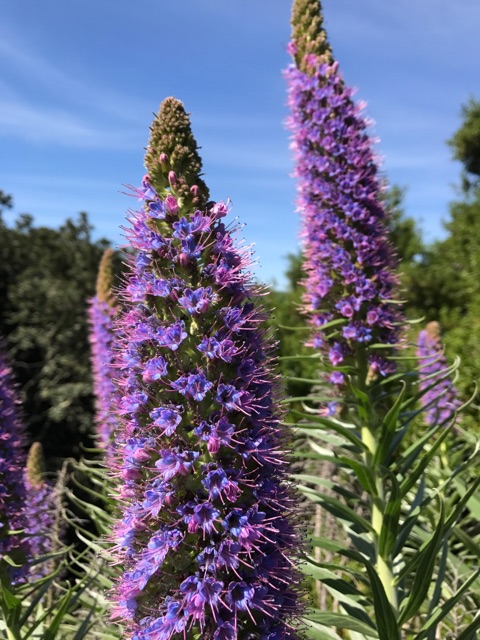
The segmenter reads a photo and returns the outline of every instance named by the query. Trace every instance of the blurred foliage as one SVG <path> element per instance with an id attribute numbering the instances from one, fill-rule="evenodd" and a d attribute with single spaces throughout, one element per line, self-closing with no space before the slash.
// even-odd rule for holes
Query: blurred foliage
<path id="1" fill-rule="evenodd" d="M 297 253 L 287 255 L 287 289 L 283 291 L 273 290 L 264 302 L 270 314 L 269 324 L 276 329 L 276 336 L 279 342 L 280 369 L 286 395 L 298 397 L 306 396 L 310 392 L 311 384 L 307 380 L 313 378 L 317 375 L 318 359 L 311 359 L 311 349 L 305 347 L 304 343 L 308 335 L 308 331 L 302 330 L 305 326 L 305 320 L 301 310 L 302 306 L 302 288 L 301 283 L 303 275 L 301 254 Z M 305 359 L 289 359 L 296 354 L 305 356 Z"/>
<path id="2" fill-rule="evenodd" d="M 480 185 L 480 102 L 471 101 L 463 109 L 463 123 L 449 141 L 454 157 L 463 163 L 463 183 L 460 198 L 450 204 L 450 219 L 444 224 L 447 234 L 445 240 L 438 241 L 420 251 L 414 260 L 402 268 L 404 291 L 409 317 L 425 316 L 426 321 L 437 320 L 441 323 L 447 354 L 451 359 L 457 354 L 461 359 L 460 375 L 457 384 L 464 401 L 474 392 L 476 382 L 480 380 Z M 466 413 L 463 425 L 478 429 L 478 410 L 473 405 Z"/>
<path id="3" fill-rule="evenodd" d="M 463 123 L 448 141 L 452 150 L 453 158 L 460 161 L 463 165 L 464 170 L 463 177 L 463 189 L 467 190 L 476 183 L 477 187 L 480 177 L 480 101 L 470 98 L 469 102 L 462 107 L 462 115 Z"/>
<path id="4" fill-rule="evenodd" d="M 86 301 L 94 292 L 99 261 L 108 244 L 106 240 L 93 241 L 91 235 L 92 228 L 85 213 L 81 213 L 76 221 L 68 220 L 58 229 L 34 226 L 33 217 L 21 214 L 14 226 L 8 227 L 0 215 L 0 334 L 5 336 L 15 375 L 23 391 L 23 407 L 28 430 L 32 438 L 42 443 L 50 469 L 60 467 L 60 460 L 77 453 L 79 444 L 91 429 L 93 408 L 86 312 Z M 11 199 L 1 194 L 1 203 L 11 205 Z"/>

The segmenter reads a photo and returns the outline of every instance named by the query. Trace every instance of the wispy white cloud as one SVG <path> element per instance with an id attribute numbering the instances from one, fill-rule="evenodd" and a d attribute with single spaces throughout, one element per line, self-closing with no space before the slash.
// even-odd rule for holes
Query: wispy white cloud
<path id="1" fill-rule="evenodd" d="M 88 121 L 63 108 L 32 104 L 22 100 L 10 100 L 0 103 L 0 134 L 5 137 L 14 137 L 36 143 L 52 143 L 72 147 L 120 150 L 129 150 L 137 148 L 143 143 L 143 137 L 138 131 L 119 126 L 118 128 L 106 127 Z"/>
<path id="2" fill-rule="evenodd" d="M 150 106 L 143 101 L 137 100 L 129 95 L 117 92 L 97 83 L 90 78 L 82 80 L 79 71 L 77 76 L 62 69 L 58 63 L 53 64 L 39 53 L 26 44 L 22 36 L 4 25 L 0 30 L 0 58 L 3 62 L 4 69 L 9 68 L 15 70 L 17 85 L 21 76 L 24 87 L 35 85 L 47 90 L 51 97 L 64 102 L 88 108 L 94 111 L 112 116 L 119 119 L 130 122 L 137 122 L 139 113 L 149 112 Z"/>
<path id="3" fill-rule="evenodd" d="M 145 102 L 100 85 L 90 78 L 82 78 L 80 73 L 64 70 L 59 62 L 52 63 L 26 43 L 21 33 L 5 23 L 0 28 L 0 57 L 1 67 L 0 88 L 2 95 L 0 106 L 0 135 L 37 143 L 61 145 L 66 147 L 119 150 L 130 150 L 143 145 L 145 136 L 143 119 L 146 114 L 150 115 L 151 109 Z"/>
<path id="4" fill-rule="evenodd" d="M 4 172 L 1 179 L 11 185 L 21 185 L 28 188 L 42 188 L 49 189 L 54 188 L 77 189 L 82 190 L 86 189 L 94 191 L 113 191 L 119 188 L 119 184 L 112 181 L 108 181 L 100 179 L 79 177 L 75 176 L 65 176 L 54 174 L 38 174 L 28 173 L 27 175 L 21 174 Z"/>

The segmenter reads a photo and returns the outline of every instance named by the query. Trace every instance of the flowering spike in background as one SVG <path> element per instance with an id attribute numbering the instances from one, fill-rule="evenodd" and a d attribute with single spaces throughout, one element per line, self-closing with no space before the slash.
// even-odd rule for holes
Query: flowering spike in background
<path id="1" fill-rule="evenodd" d="M 130 213 L 127 236 L 135 252 L 123 293 L 126 309 L 120 328 L 124 335 L 120 361 L 122 397 L 119 407 L 121 425 L 116 473 L 122 485 L 119 498 L 123 503 L 123 519 L 115 526 L 116 558 L 125 567 L 117 582 L 114 616 L 126 623 L 126 637 L 138 640 L 167 640 L 171 638 L 198 638 L 223 640 L 252 637 L 263 639 L 297 637 L 290 625 L 300 611 L 299 578 L 293 567 L 299 548 L 293 499 L 285 483 L 286 471 L 284 434 L 278 423 L 277 381 L 271 370 L 271 357 L 264 315 L 257 303 L 259 292 L 248 269 L 252 256 L 234 237 L 238 226 L 226 227 L 222 219 L 229 213 L 226 203 L 206 203 L 207 193 L 199 178 L 201 166 L 187 116 L 180 102 L 170 97 L 162 105 L 154 123 L 146 158 L 149 173 L 135 192 L 144 209 Z M 174 162 L 182 155 L 186 164 Z"/>
<path id="2" fill-rule="evenodd" d="M 45 479 L 45 467 L 42 446 L 38 441 L 31 445 L 28 455 L 25 473 L 26 501 L 28 506 L 27 513 L 27 526 L 26 531 L 29 536 L 32 558 L 44 555 L 51 551 L 53 546 L 52 532 L 54 527 L 56 515 L 56 501 L 54 489 Z M 34 565 L 33 571 L 38 578 L 47 571 L 47 564 Z"/>
<path id="3" fill-rule="evenodd" d="M 25 532 L 27 526 L 26 511 L 26 489 L 24 479 L 24 472 L 26 461 L 25 449 L 26 441 L 20 409 L 20 404 L 12 376 L 12 372 L 7 360 L 3 344 L 0 344 L 0 573 L 7 570 L 10 578 L 15 581 L 23 579 L 27 569 L 27 564 L 31 551 L 29 542 Z M 20 568 L 16 569 L 3 564 L 2 560 L 3 556 L 8 556 L 17 564 L 24 565 Z"/>
<path id="4" fill-rule="evenodd" d="M 418 336 L 417 355 L 419 363 L 420 389 L 425 390 L 438 378 L 439 380 L 434 387 L 425 392 L 421 399 L 422 404 L 426 407 L 425 421 L 427 425 L 432 426 L 440 422 L 448 425 L 455 412 L 461 404 L 455 387 L 451 379 L 445 373 L 448 366 L 441 340 L 441 330 L 438 322 L 433 321 L 428 323 Z"/>
<path id="5" fill-rule="evenodd" d="M 40 442 L 34 442 L 31 446 L 28 453 L 25 474 L 25 480 L 31 487 L 36 489 L 41 487 L 45 482 L 45 465 L 42 446 Z"/>
<path id="6" fill-rule="evenodd" d="M 387 237 L 388 217 L 381 200 L 382 189 L 368 131 L 369 122 L 362 116 L 362 107 L 353 101 L 353 91 L 345 85 L 331 54 L 324 30 L 318 0 L 295 0 L 293 7 L 293 38 L 288 48 L 296 63 L 287 69 L 288 97 L 291 114 L 288 120 L 296 163 L 295 174 L 298 180 L 298 209 L 302 218 L 302 235 L 305 257 L 305 307 L 314 329 L 312 344 L 323 352 L 333 366 L 356 363 L 358 354 L 374 343 L 395 344 L 399 339 L 397 306 L 390 303 L 397 285 L 394 254 Z M 370 378 L 389 373 L 394 366 L 383 357 L 373 353 L 368 356 Z M 344 383 L 344 375 L 336 370 L 330 378 L 334 384 Z M 322 331 L 322 326 L 332 321 L 340 321 L 334 330 Z"/>
<path id="7" fill-rule="evenodd" d="M 94 393 L 96 398 L 96 414 L 95 419 L 97 431 L 102 447 L 108 449 L 112 442 L 113 434 L 117 424 L 114 411 L 119 399 L 119 394 L 113 382 L 113 378 L 116 373 L 115 366 L 115 335 L 113 325 L 113 321 L 117 311 L 116 300 L 112 290 L 113 284 L 113 249 L 107 249 L 103 255 L 99 267 L 97 282 L 96 294 L 89 302 L 88 312 L 90 329 L 89 338 L 91 349 L 91 359 L 93 374 Z"/>

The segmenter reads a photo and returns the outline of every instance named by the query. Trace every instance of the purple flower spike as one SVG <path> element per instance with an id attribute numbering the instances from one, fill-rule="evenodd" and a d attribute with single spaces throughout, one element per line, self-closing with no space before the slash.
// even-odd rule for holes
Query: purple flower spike
<path id="1" fill-rule="evenodd" d="M 309 345 L 321 350 L 332 366 L 355 364 L 357 354 L 373 343 L 394 344 L 399 342 L 399 312 L 392 302 L 397 284 L 394 253 L 387 237 L 388 215 L 382 203 L 382 189 L 368 128 L 370 124 L 362 114 L 362 106 L 353 101 L 353 90 L 346 86 L 331 53 L 322 24 L 319 0 L 299 0 L 293 4 L 293 34 L 289 49 L 295 63 L 284 72 L 288 83 L 288 101 L 291 112 L 287 124 L 292 133 L 292 146 L 296 162 L 295 175 L 298 181 L 298 209 L 302 218 L 302 236 L 305 257 L 304 304 L 314 330 Z M 392 372 L 392 363 L 382 357 L 380 362 L 369 354 L 370 378 Z M 335 326 L 323 331 L 323 326 L 335 320 Z M 343 384 L 339 376 L 331 380 L 335 384 Z"/>
<path id="2" fill-rule="evenodd" d="M 28 563 L 32 550 L 29 538 L 26 533 L 29 524 L 26 503 L 27 494 L 24 478 L 24 471 L 26 463 L 24 427 L 21 418 L 16 389 L 12 377 L 12 373 L 4 352 L 3 344 L 0 344 L 0 573 L 6 572 L 14 583 L 23 580 L 28 570 Z M 14 568 L 2 561 L 3 556 L 9 557 L 22 568 Z"/>
<path id="3" fill-rule="evenodd" d="M 296 638 L 291 626 L 301 610 L 298 575 L 294 568 L 300 544 L 296 531 L 295 502 L 286 484 L 285 435 L 279 424 L 276 378 L 273 374 L 264 314 L 256 301 L 258 291 L 248 270 L 250 256 L 235 243 L 235 225 L 227 228 L 222 221 L 229 209 L 228 204 L 207 202 L 206 188 L 198 176 L 201 167 L 187 117 L 181 104 L 172 98 L 165 100 L 153 125 L 146 160 L 149 173 L 135 194 L 144 200 L 143 210 L 132 213 L 128 237 L 136 250 L 122 295 L 126 311 L 117 324 L 121 338 L 119 386 L 122 394 L 117 413 L 120 426 L 115 469 L 125 510 L 115 529 L 116 560 L 124 566 L 116 584 L 113 616 L 126 624 L 126 639 L 147 640 L 194 637 L 222 640 L 257 637 L 259 628 L 278 631 L 278 637 Z M 152 214 L 150 202 L 164 202 L 164 219 Z"/>
<path id="4" fill-rule="evenodd" d="M 116 362 L 114 345 L 115 341 L 115 334 L 113 326 L 113 320 L 118 310 L 112 291 L 113 272 L 112 265 L 113 250 L 107 248 L 100 263 L 97 282 L 97 293 L 90 301 L 88 310 L 90 329 L 91 361 L 93 373 L 94 392 L 96 400 L 96 412 L 95 421 L 100 443 L 109 452 L 112 443 L 113 435 L 117 422 L 114 412 L 120 397 L 112 379 L 116 374 L 115 368 Z M 144 283 L 140 280 L 136 289 L 132 289 L 132 295 L 137 299 L 139 290 L 143 288 Z"/>
<path id="5" fill-rule="evenodd" d="M 25 484 L 27 495 L 27 521 L 28 525 L 26 531 L 29 537 L 32 558 L 37 558 L 52 551 L 54 543 L 56 513 L 58 509 L 58 500 L 53 486 L 45 480 L 44 469 L 44 463 L 42 447 L 38 441 L 31 445 L 28 455 L 25 473 Z M 48 563 L 38 563 L 33 565 L 29 575 L 29 579 L 41 577 L 47 573 L 49 568 Z"/>
<path id="6" fill-rule="evenodd" d="M 432 426 L 440 423 L 448 425 L 461 403 L 457 395 L 457 391 L 449 376 L 445 377 L 445 371 L 448 367 L 441 340 L 440 324 L 433 320 L 427 324 L 425 329 L 420 332 L 418 337 L 417 354 L 420 379 L 420 389 L 425 390 L 435 382 L 437 383 L 422 396 L 421 403 L 426 408 L 425 421 L 427 425 Z"/>

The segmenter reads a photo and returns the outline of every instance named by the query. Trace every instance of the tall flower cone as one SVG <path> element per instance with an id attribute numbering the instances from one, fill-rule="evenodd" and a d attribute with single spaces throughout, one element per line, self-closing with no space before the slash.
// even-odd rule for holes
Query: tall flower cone
<path id="1" fill-rule="evenodd" d="M 371 123 L 362 115 L 363 105 L 353 102 L 354 91 L 345 85 L 324 30 L 320 0 L 294 0 L 292 16 L 292 39 L 288 47 L 294 63 L 285 72 L 288 85 L 288 101 L 291 113 L 287 123 L 292 133 L 298 196 L 298 210 L 301 216 L 305 263 L 305 311 L 313 329 L 309 343 L 322 354 L 324 367 L 337 396 L 347 399 L 345 403 L 331 402 L 319 412 L 329 427 L 336 428 L 335 420 L 342 416 L 360 433 L 362 454 L 357 469 L 366 467 L 372 482 L 369 490 L 371 560 L 393 612 L 398 608 L 398 593 L 394 573 L 394 559 L 384 550 L 382 533 L 389 490 L 388 462 L 381 458 L 382 417 L 387 414 L 390 400 L 377 382 L 395 372 L 395 347 L 401 340 L 402 315 L 395 300 L 397 285 L 395 254 L 388 238 L 388 216 L 382 201 L 383 184 L 380 180 L 368 128 Z M 329 461 L 336 463 L 333 453 Z"/>
<path id="2" fill-rule="evenodd" d="M 0 574 L 6 572 L 13 581 L 22 580 L 26 573 L 31 552 L 30 544 L 25 532 L 27 526 L 26 503 L 26 489 L 24 479 L 24 470 L 26 462 L 25 446 L 26 441 L 19 400 L 3 344 L 0 344 Z M 14 568 L 2 560 L 6 555 L 20 567 Z"/>
<path id="3" fill-rule="evenodd" d="M 96 399 L 96 413 L 95 420 L 98 434 L 102 447 L 109 450 L 117 423 L 114 412 L 119 400 L 119 395 L 113 380 L 116 373 L 115 364 L 115 347 L 114 318 L 117 312 L 117 303 L 112 290 L 113 286 L 113 268 L 112 264 L 113 250 L 108 248 L 104 253 L 100 262 L 97 283 L 96 294 L 89 302 L 88 310 L 90 329 L 91 360 L 93 373 L 94 392 Z"/>
<path id="4" fill-rule="evenodd" d="M 293 5 L 292 22 L 292 39 L 288 48 L 295 62 L 287 69 L 288 97 L 291 114 L 287 123 L 292 132 L 292 145 L 296 163 L 295 174 L 298 180 L 298 207 L 302 220 L 302 237 L 305 255 L 305 308 L 314 329 L 311 344 L 325 354 L 328 362 L 335 367 L 362 363 L 360 377 L 371 379 L 392 372 L 393 365 L 385 356 L 390 354 L 370 351 L 367 356 L 359 358 L 372 343 L 393 344 L 399 341 L 399 308 L 390 302 L 398 282 L 394 274 L 395 256 L 387 237 L 388 217 L 381 200 L 382 188 L 368 130 L 369 122 L 362 115 L 362 105 L 353 102 L 353 91 L 346 86 L 334 60 L 323 25 L 320 2 L 316 0 L 296 0 Z M 331 376 L 331 382 L 341 385 L 346 381 L 343 372 L 335 371 Z"/>
<path id="5" fill-rule="evenodd" d="M 53 547 L 52 533 L 54 528 L 56 513 L 56 500 L 53 487 L 45 480 L 45 469 L 42 446 L 39 442 L 35 442 L 31 446 L 28 454 L 25 475 L 26 498 L 28 507 L 27 516 L 27 527 L 26 531 L 29 537 L 29 541 L 32 557 L 37 558 L 51 552 Z M 39 576 L 47 571 L 47 564 L 34 565 L 33 572 Z"/>
<path id="6" fill-rule="evenodd" d="M 115 529 L 116 557 L 125 569 L 117 582 L 114 616 L 126 623 L 126 637 L 138 640 L 164 640 L 187 637 L 220 640 L 243 638 L 297 638 L 292 626 L 300 610 L 299 578 L 293 566 L 299 549 L 294 501 L 286 484 L 285 435 L 278 422 L 277 381 L 272 371 L 271 348 L 258 299 L 260 293 L 248 270 L 251 254 L 234 239 L 239 226 L 226 227 L 222 220 L 229 212 L 224 202 L 208 202 L 208 191 L 200 176 L 201 162 L 183 105 L 173 98 L 165 99 L 153 124 L 146 156 L 147 174 L 136 194 L 144 208 L 130 214 L 127 236 L 135 253 L 123 292 L 126 313 L 121 320 L 120 384 L 123 395 L 120 404 L 121 431 L 117 467 L 124 516 Z"/>
<path id="7" fill-rule="evenodd" d="M 440 324 L 435 321 L 430 321 L 418 335 L 417 355 L 419 362 L 420 388 L 426 392 L 421 399 L 422 405 L 426 407 L 425 422 L 430 426 L 439 422 L 448 425 L 461 403 L 458 397 L 458 393 L 451 379 L 447 374 L 448 366 L 442 344 Z M 432 386 L 435 381 L 436 385 Z"/>

